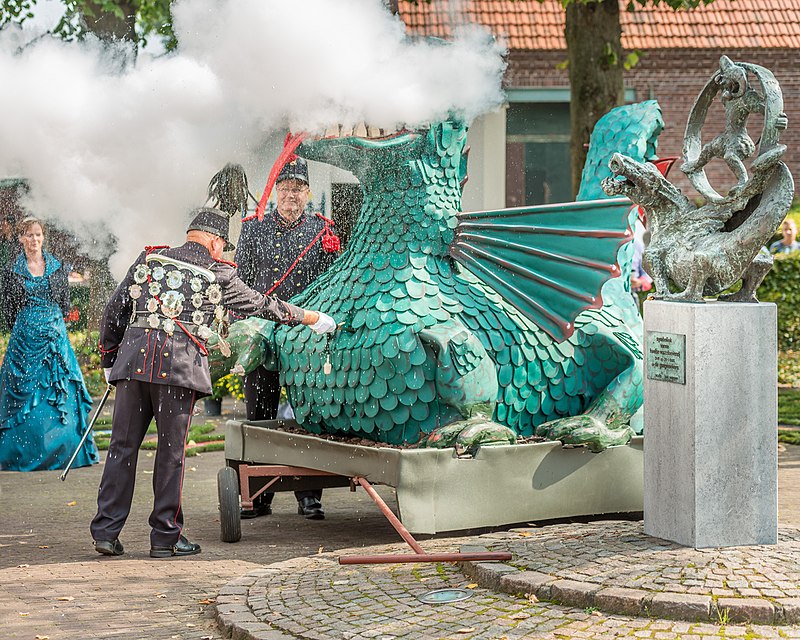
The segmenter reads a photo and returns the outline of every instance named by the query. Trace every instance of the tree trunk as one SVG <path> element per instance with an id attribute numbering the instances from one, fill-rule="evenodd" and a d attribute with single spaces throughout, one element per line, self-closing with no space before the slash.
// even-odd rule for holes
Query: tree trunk
<path id="1" fill-rule="evenodd" d="M 88 30 L 104 41 L 119 41 L 124 40 L 136 43 L 135 23 L 138 4 L 136 0 L 121 0 L 116 3 L 125 17 L 120 17 L 114 13 L 102 10 L 101 6 L 91 1 L 87 2 L 83 16 Z"/>
<path id="2" fill-rule="evenodd" d="M 571 121 L 571 172 L 573 196 L 578 192 L 582 170 L 587 154 L 585 146 L 597 120 L 614 107 L 624 102 L 623 74 L 623 60 L 619 5 L 617 0 L 601 0 L 585 2 L 571 2 L 566 9 L 565 39 L 567 44 L 571 101 L 570 115 Z"/>

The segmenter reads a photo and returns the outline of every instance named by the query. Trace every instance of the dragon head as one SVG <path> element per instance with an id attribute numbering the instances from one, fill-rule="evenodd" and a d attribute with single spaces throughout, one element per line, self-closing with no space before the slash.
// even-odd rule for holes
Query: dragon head
<path id="1" fill-rule="evenodd" d="M 351 172 L 363 183 L 404 167 L 410 168 L 414 161 L 422 160 L 431 168 L 448 168 L 454 170 L 459 182 L 463 184 L 466 178 L 466 156 L 468 151 L 465 147 L 467 126 L 456 120 L 447 120 L 424 128 L 411 131 L 405 129 L 392 133 L 387 133 L 383 130 L 361 124 L 352 129 L 342 130 L 341 126 L 329 129 L 324 136 L 304 141 L 297 149 L 297 154 L 307 159 L 328 163 Z"/>
<path id="2" fill-rule="evenodd" d="M 612 176 L 602 180 L 601 184 L 604 192 L 610 196 L 626 196 L 635 201 L 642 194 L 654 189 L 664 178 L 655 166 L 650 163 L 641 163 L 625 155 L 618 153 L 614 153 L 608 165 Z"/>

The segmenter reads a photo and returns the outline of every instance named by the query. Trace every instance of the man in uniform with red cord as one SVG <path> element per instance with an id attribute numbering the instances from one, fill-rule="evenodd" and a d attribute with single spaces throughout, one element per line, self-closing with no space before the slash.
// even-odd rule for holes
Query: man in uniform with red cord
<path id="1" fill-rule="evenodd" d="M 244 218 L 235 259 L 239 267 L 240 276 L 247 285 L 260 292 L 277 295 L 287 300 L 299 294 L 331 265 L 339 250 L 339 241 L 331 229 L 332 221 L 319 214 L 310 214 L 305 211 L 309 200 L 309 176 L 306 160 L 290 154 L 276 179 L 277 205 L 275 212 L 266 214 L 261 218 L 255 214 Z M 279 373 L 260 367 L 243 378 L 247 420 L 267 420 L 276 419 L 280 395 Z M 298 502 L 298 513 L 310 519 L 325 519 L 321 501 L 322 489 L 294 492 Z M 248 518 L 270 514 L 274 493 L 263 493 L 256 501 L 252 510 L 242 510 L 242 518 Z"/>
<path id="2" fill-rule="evenodd" d="M 196 399 L 210 394 L 212 389 L 207 354 L 207 341 L 215 329 L 223 336 L 227 310 L 242 316 L 259 316 L 279 323 L 308 325 L 316 333 L 332 333 L 336 327 L 334 320 L 325 314 L 304 309 L 249 288 L 239 277 L 234 264 L 222 260 L 223 251 L 235 249 L 228 240 L 229 216 L 213 208 L 195 209 L 193 218 L 188 227 L 185 244 L 178 247 L 147 247 L 132 265 L 104 310 L 99 342 L 106 379 L 117 387 L 111 439 L 98 495 L 98 511 L 90 526 L 97 553 L 115 556 L 125 553 L 119 537 L 130 511 L 134 488 L 138 451 L 153 416 L 158 430 L 158 442 L 153 476 L 154 504 L 150 519 L 150 557 L 158 558 L 199 554 L 201 547 L 188 541 L 182 534 L 184 518 L 181 504 L 185 443 Z"/>

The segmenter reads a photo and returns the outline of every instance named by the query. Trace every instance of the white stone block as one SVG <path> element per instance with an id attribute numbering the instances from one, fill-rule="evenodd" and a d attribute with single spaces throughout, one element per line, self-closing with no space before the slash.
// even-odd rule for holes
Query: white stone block
<path id="1" fill-rule="evenodd" d="M 709 302 L 704 304 L 646 301 L 644 311 L 645 345 L 644 426 L 644 529 L 647 534 L 697 548 L 777 543 L 777 307 L 768 303 L 752 304 Z M 685 336 L 685 379 L 683 383 L 652 378 L 676 373 L 679 380 L 680 357 L 662 353 L 660 365 L 647 364 L 655 355 L 648 352 L 648 338 L 653 342 L 655 333 L 667 334 L 661 344 L 668 345 L 671 336 Z"/>

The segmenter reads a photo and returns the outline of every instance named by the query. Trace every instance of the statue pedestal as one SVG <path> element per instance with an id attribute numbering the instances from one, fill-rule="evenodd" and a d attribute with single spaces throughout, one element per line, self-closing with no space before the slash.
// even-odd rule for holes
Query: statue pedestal
<path id="1" fill-rule="evenodd" d="M 644 422 L 644 530 L 646 534 L 697 548 L 769 544 L 777 543 L 777 310 L 774 304 L 705 303 L 701 304 L 647 301 L 644 308 L 645 349 Z"/>

